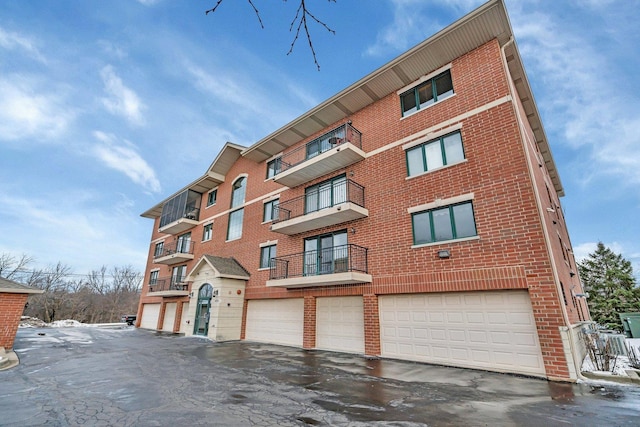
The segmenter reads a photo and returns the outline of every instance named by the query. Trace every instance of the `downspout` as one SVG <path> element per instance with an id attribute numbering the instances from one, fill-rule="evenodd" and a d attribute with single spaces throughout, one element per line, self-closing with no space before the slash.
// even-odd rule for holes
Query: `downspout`
<path id="1" fill-rule="evenodd" d="M 516 104 L 517 100 L 517 93 L 513 85 L 506 58 L 505 50 L 507 46 L 514 43 L 514 39 L 512 35 L 507 42 L 501 48 L 501 58 L 508 84 L 510 94 L 512 99 L 515 116 L 518 122 L 518 127 L 524 147 L 526 156 L 526 160 L 541 221 L 543 232 L 545 236 L 545 243 L 550 262 L 556 288 L 559 297 L 563 293 L 559 285 L 560 281 L 557 267 L 553 255 L 549 233 L 542 209 L 542 204 L 539 192 L 536 183 L 535 176 L 532 170 L 530 151 L 527 141 L 527 137 L 524 131 L 524 127 Z M 576 350 L 570 333 L 568 333 L 568 338 L 571 355 L 575 368 L 577 379 L 588 380 L 581 373 L 581 366 L 577 366 L 575 358 Z M 569 332 L 571 324 L 566 311 L 566 307 L 560 304 L 562 316 Z"/>

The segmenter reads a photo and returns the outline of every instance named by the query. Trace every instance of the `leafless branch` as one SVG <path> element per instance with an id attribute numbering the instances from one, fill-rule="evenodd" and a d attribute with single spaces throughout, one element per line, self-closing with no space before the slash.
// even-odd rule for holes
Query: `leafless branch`
<path id="1" fill-rule="evenodd" d="M 306 0 L 300 0 L 295 16 L 290 25 L 289 31 L 292 32 L 295 25 L 296 29 L 294 37 L 287 55 L 291 54 L 300 35 L 301 29 L 303 29 L 307 39 L 313 58 L 315 65 L 319 71 L 320 67 L 310 33 L 308 22 L 313 21 L 323 27 L 329 32 L 335 35 L 335 31 L 332 29 L 324 22 L 315 16 L 307 7 Z M 264 25 L 259 11 L 255 5 L 253 0 L 247 0 L 253 9 L 257 17 L 261 27 L 264 29 Z M 207 14 L 215 12 L 224 0 L 217 0 L 217 1 L 214 7 L 204 12 Z M 336 3 L 336 0 L 327 0 L 330 2 Z M 282 0 L 286 2 L 288 0 Z"/>
<path id="2" fill-rule="evenodd" d="M 263 28 L 264 29 L 263 21 L 262 20 L 259 11 L 255 5 L 254 6 L 253 0 L 247 0 L 253 9 L 256 15 L 262 29 Z M 210 13 L 214 13 L 220 5 L 221 4 L 223 0 L 218 0 L 215 6 L 211 9 L 205 11 L 205 15 L 206 15 Z"/>
<path id="3" fill-rule="evenodd" d="M 328 25 L 316 17 L 307 9 L 305 0 L 300 0 L 300 5 L 299 5 L 295 16 L 291 23 L 289 31 L 291 32 L 297 20 L 298 22 L 295 35 L 287 55 L 293 52 L 294 46 L 299 36 L 301 28 L 304 28 L 308 43 L 313 56 L 314 62 L 319 72 L 320 66 L 318 62 L 315 50 L 312 41 L 307 22 L 307 17 L 310 17 L 312 20 L 321 25 L 328 31 L 335 35 L 335 31 L 331 29 Z M 327 0 L 335 3 L 336 0 Z"/>

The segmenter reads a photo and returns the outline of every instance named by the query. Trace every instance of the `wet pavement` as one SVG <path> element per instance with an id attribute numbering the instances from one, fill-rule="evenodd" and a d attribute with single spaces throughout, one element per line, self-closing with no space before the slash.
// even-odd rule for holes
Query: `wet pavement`
<path id="1" fill-rule="evenodd" d="M 610 383 L 563 384 L 522 377 L 390 360 L 371 360 L 358 356 L 245 342 L 215 343 L 200 338 L 161 334 L 129 327 L 122 329 L 103 329 L 84 327 L 61 329 L 20 329 L 14 347 L 21 365 L 0 373 L 0 426 L 100 426 L 166 426 L 199 425 L 224 426 L 373 426 L 570 426 L 640 426 L 640 387 Z"/>

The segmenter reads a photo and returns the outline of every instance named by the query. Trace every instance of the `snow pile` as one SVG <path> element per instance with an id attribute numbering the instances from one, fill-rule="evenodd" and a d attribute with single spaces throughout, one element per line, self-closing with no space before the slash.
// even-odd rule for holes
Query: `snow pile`
<path id="1" fill-rule="evenodd" d="M 615 366 L 613 367 L 613 371 L 597 371 L 593 362 L 589 356 L 585 357 L 581 369 L 582 372 L 592 372 L 604 375 L 619 376 L 628 376 L 626 371 L 636 369 L 630 364 L 629 357 L 620 355 L 615 359 Z M 631 347 L 636 350 L 636 353 L 640 353 L 640 338 L 627 338 L 626 340 L 627 347 Z M 612 365 L 614 362 L 611 361 Z"/>
<path id="2" fill-rule="evenodd" d="M 51 327 L 56 328 L 67 327 L 71 327 L 88 326 L 82 323 L 75 320 L 68 319 L 55 321 L 51 323 L 47 323 L 37 318 L 26 316 L 22 316 L 19 326 L 21 328 L 38 328 Z"/>
<path id="3" fill-rule="evenodd" d="M 49 327 L 57 328 L 64 327 L 73 327 L 86 326 L 86 325 L 82 323 L 75 320 L 69 319 L 65 319 L 67 320 L 59 320 L 48 324 Z"/>

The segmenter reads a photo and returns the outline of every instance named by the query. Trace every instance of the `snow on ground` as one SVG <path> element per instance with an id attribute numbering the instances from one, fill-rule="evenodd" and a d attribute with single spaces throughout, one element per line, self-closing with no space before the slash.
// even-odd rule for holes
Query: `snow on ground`
<path id="1" fill-rule="evenodd" d="M 623 376 L 627 376 L 626 370 L 634 369 L 627 356 L 618 356 L 616 359 L 613 371 L 597 371 L 590 357 L 587 355 L 584 360 L 581 369 L 582 372 L 596 372 L 603 375 Z M 626 340 L 627 347 L 631 347 L 636 350 L 636 354 L 640 354 L 640 338 L 627 338 Z M 612 365 L 613 361 L 611 361 Z"/>
<path id="2" fill-rule="evenodd" d="M 57 328 L 84 327 L 104 326 L 109 325 L 127 325 L 124 323 L 100 324 L 88 324 L 82 323 L 76 320 L 71 319 L 59 320 L 49 323 L 47 323 L 37 318 L 26 316 L 22 316 L 19 326 L 21 328 L 42 328 L 46 327 Z"/>

